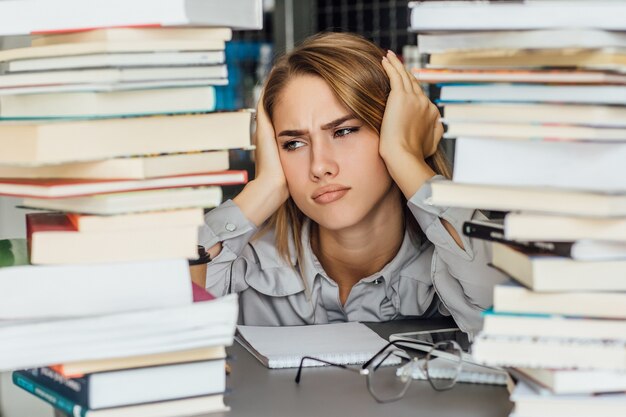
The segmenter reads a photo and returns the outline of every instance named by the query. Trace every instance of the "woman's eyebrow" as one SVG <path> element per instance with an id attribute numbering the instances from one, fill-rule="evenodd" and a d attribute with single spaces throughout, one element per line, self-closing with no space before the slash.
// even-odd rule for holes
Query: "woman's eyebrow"
<path id="1" fill-rule="evenodd" d="M 283 130 L 285 131 L 281 131 L 277 136 L 277 137 L 288 136 L 293 137 L 302 136 L 309 132 L 305 130 Z"/>
<path id="2" fill-rule="evenodd" d="M 336 127 L 349 120 L 356 119 L 356 117 L 350 114 L 349 114 L 330 122 L 323 125 L 321 127 L 322 130 L 327 130 L 332 129 Z"/>
<path id="3" fill-rule="evenodd" d="M 349 120 L 356 119 L 355 116 L 349 114 L 321 126 L 321 130 L 327 130 L 332 129 L 336 127 Z M 284 130 L 279 133 L 276 137 L 288 136 L 295 137 L 304 135 L 309 132 L 306 130 Z"/>

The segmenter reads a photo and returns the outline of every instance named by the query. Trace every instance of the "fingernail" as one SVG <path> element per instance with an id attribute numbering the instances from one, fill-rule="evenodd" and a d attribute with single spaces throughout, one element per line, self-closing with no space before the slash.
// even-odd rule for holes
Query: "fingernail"
<path id="1" fill-rule="evenodd" d="M 382 59 L 383 62 L 388 62 L 388 59 L 385 55 Z"/>
<path id="2" fill-rule="evenodd" d="M 396 55 L 392 50 L 388 50 L 387 53 L 392 55 L 395 56 Z"/>

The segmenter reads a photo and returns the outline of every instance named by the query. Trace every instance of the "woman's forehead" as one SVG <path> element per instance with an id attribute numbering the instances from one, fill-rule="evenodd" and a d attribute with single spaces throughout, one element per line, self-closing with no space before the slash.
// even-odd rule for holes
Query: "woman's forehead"
<path id="1" fill-rule="evenodd" d="M 303 75 L 292 78 L 280 93 L 274 107 L 273 118 L 274 123 L 292 123 L 313 122 L 321 124 L 327 123 L 352 112 L 338 99 L 328 84 L 320 77 L 309 75 Z"/>

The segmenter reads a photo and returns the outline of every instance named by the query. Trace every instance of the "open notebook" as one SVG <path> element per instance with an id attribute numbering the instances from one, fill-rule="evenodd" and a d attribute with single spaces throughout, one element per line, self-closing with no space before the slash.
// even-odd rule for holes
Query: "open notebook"
<path id="1" fill-rule="evenodd" d="M 265 327 L 253 326 L 238 326 L 235 339 L 268 368 L 297 368 L 303 356 L 310 356 L 340 364 L 360 364 L 365 362 L 386 345 L 387 341 L 382 338 L 362 323 L 354 322 L 299 326 Z M 384 362 L 389 365 L 400 363 L 400 358 L 392 355 Z M 323 366 L 323 364 L 315 361 L 305 361 L 304 366 Z"/>

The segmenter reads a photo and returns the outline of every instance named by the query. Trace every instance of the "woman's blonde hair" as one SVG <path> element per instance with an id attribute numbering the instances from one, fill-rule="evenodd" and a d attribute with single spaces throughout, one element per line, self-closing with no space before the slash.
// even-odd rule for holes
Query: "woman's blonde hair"
<path id="1" fill-rule="evenodd" d="M 267 79 L 262 103 L 268 115 L 272 119 L 277 100 L 288 82 L 296 76 L 311 75 L 321 77 L 334 92 L 338 100 L 360 120 L 379 134 L 390 89 L 390 83 L 381 61 L 386 52 L 371 42 L 357 35 L 345 33 L 322 33 L 310 37 L 292 51 L 277 60 Z M 302 247 L 300 237 L 305 216 L 290 197 L 270 218 L 261 229 L 261 234 L 273 228 L 275 232 L 277 250 L 286 260 L 290 259 L 289 241 L 291 231 L 297 258 L 302 265 Z M 434 171 L 449 178 L 450 173 L 449 165 L 440 147 L 435 154 L 426 161 Z M 405 220 L 411 229 L 421 237 L 423 234 L 412 215 L 405 213 Z"/>

